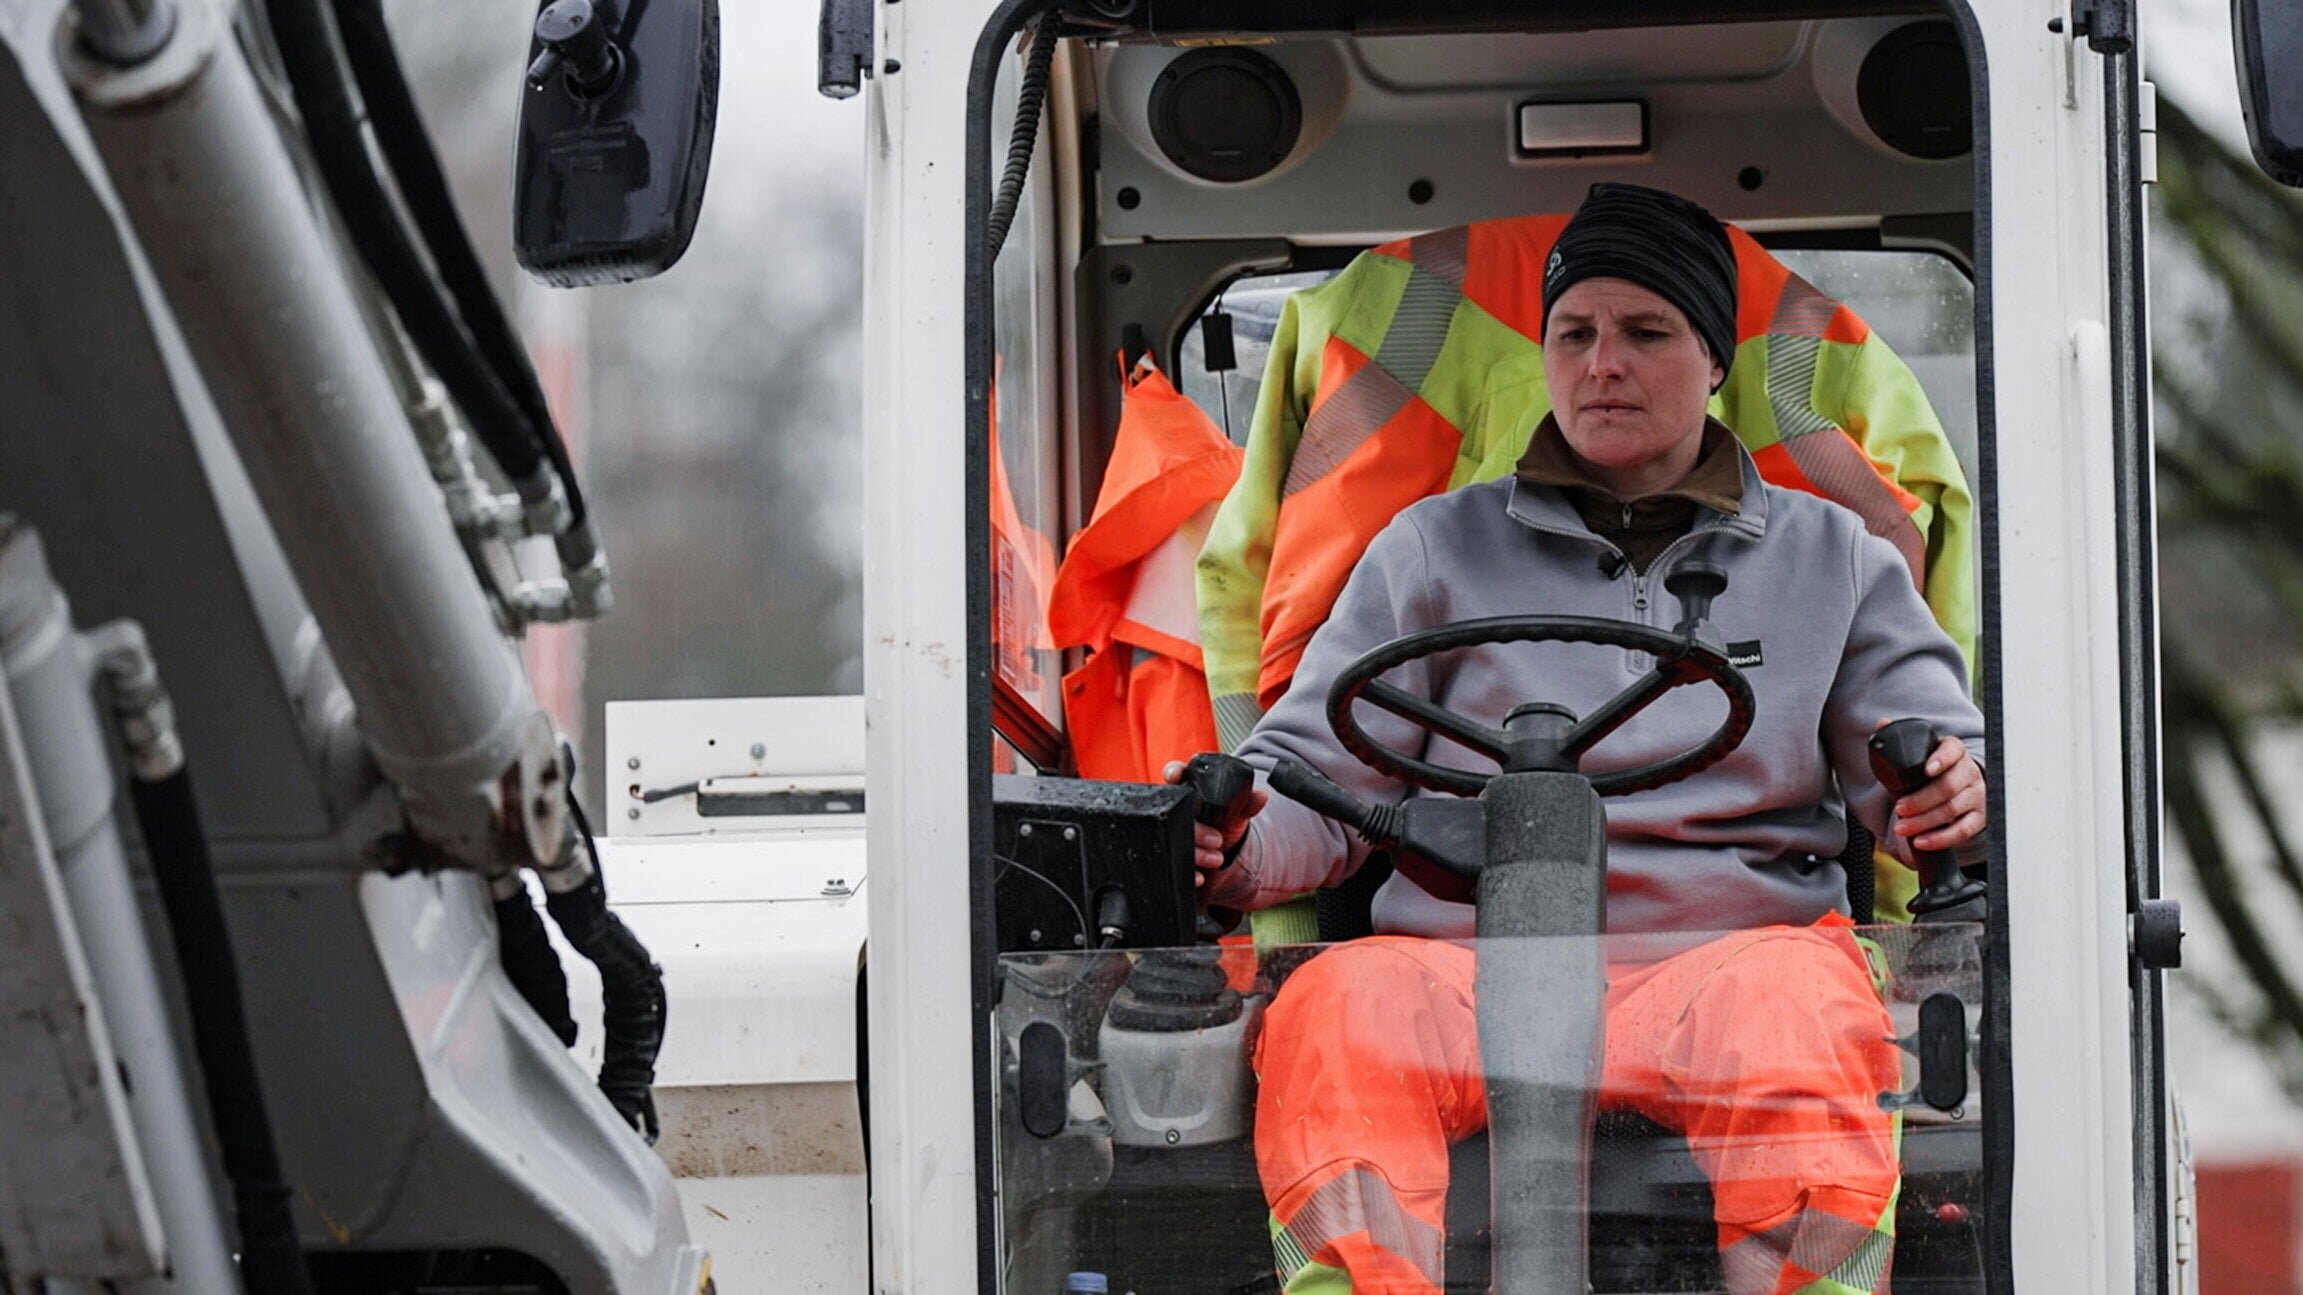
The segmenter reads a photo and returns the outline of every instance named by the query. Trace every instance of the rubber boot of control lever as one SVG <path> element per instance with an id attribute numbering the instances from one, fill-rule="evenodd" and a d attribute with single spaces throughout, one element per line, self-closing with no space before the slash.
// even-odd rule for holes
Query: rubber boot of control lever
<path id="1" fill-rule="evenodd" d="M 1892 722 L 1878 729 L 1869 740 L 1869 757 L 1872 770 L 1883 786 L 1898 800 L 1920 789 L 1930 780 L 1924 765 L 1941 740 L 1931 722 L 1910 717 Z M 1964 876 L 1954 851 L 1921 849 L 1914 844 L 1910 849 L 1923 881 L 1922 889 L 1906 905 L 1915 918 L 1960 905 L 1987 892 L 1984 883 Z"/>
<path id="2" fill-rule="evenodd" d="M 1400 814 L 1396 807 L 1370 805 L 1362 802 L 1322 775 L 1291 760 L 1283 758 L 1275 762 L 1268 779 L 1271 788 L 1321 814 L 1344 824 L 1377 848 L 1388 849 L 1399 844 Z"/>

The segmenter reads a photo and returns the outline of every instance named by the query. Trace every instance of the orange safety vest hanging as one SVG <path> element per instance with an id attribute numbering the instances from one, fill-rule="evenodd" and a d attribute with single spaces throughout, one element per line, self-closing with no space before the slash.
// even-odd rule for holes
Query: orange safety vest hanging
<path id="1" fill-rule="evenodd" d="M 1159 782 L 1165 763 L 1218 747 L 1199 643 L 1194 564 L 1217 505 L 1238 475 L 1243 453 L 1146 358 L 1123 375 L 1124 399 L 1112 453 L 1090 522 L 1074 539 L 1054 579 L 1047 618 L 1057 647 L 1085 646 L 1092 655 L 1062 682 L 1074 762 L 1082 778 Z"/>

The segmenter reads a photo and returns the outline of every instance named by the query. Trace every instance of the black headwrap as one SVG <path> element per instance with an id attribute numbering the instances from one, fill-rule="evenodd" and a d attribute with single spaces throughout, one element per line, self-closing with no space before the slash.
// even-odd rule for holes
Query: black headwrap
<path id="1" fill-rule="evenodd" d="M 1628 184 L 1597 182 L 1558 237 L 1545 268 L 1542 295 L 1545 328 L 1556 300 L 1575 282 L 1600 277 L 1625 279 L 1657 293 L 1680 309 L 1723 372 L 1731 365 L 1735 344 L 1737 267 L 1733 248 L 1721 223 L 1699 204 L 1665 191 Z"/>

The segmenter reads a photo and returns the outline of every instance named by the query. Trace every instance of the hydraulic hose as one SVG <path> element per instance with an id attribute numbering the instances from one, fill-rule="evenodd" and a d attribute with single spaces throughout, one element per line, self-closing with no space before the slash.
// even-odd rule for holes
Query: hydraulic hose
<path id="1" fill-rule="evenodd" d="M 588 821 L 571 792 L 569 799 L 570 812 L 593 866 L 584 884 L 561 893 L 546 889 L 546 908 L 568 943 L 597 968 L 602 983 L 603 1053 L 598 1085 L 613 1107 L 653 1145 L 661 1131 L 651 1091 L 666 1022 L 666 998 L 661 969 L 631 930 L 608 907 L 603 873 Z"/>
<path id="2" fill-rule="evenodd" d="M 470 338 L 529 424 L 562 484 L 571 519 L 560 557 L 573 570 L 591 560 L 593 542 L 585 503 L 533 366 L 486 277 L 452 197 L 445 175 L 405 78 L 379 0 L 333 0 L 336 24 L 373 133 L 409 214 Z M 570 542 L 586 548 L 581 554 L 568 552 Z"/>
<path id="3" fill-rule="evenodd" d="M 997 259 L 1018 210 L 1039 133 L 1039 126 L 1060 24 L 1060 13 L 1052 7 L 1040 17 L 1028 54 L 1019 91 L 1018 107 L 1005 165 L 991 210 L 988 232 L 990 258 Z"/>
<path id="4" fill-rule="evenodd" d="M 268 0 L 267 12 L 297 106 L 311 140 L 311 154 L 357 252 L 392 305 L 416 347 L 470 421 L 473 432 L 527 498 L 547 465 L 558 477 L 570 510 L 570 533 L 579 549 L 591 546 L 582 500 L 558 437 L 547 417 L 538 424 L 512 392 L 534 383 L 532 369 L 514 380 L 486 361 L 467 324 L 451 310 L 430 270 L 411 242 L 384 187 L 369 162 L 359 111 L 338 68 L 335 47 L 317 0 Z M 424 200 L 411 195 L 411 207 Z"/>
<path id="5" fill-rule="evenodd" d="M 236 963 L 188 771 L 180 767 L 153 782 L 141 771 L 130 782 L 133 807 L 150 859 L 173 942 L 224 1170 L 231 1182 L 240 1237 L 240 1267 L 249 1295 L 311 1295 L 314 1289 L 297 1236 L 291 1207 L 293 1196 L 283 1177 L 252 1051 Z"/>
<path id="6" fill-rule="evenodd" d="M 513 986 L 564 1046 L 573 1047 L 579 1032 L 571 1011 L 567 979 L 556 950 L 552 946 L 541 918 L 523 884 L 514 894 L 492 901 L 498 925 L 499 960 Z"/>

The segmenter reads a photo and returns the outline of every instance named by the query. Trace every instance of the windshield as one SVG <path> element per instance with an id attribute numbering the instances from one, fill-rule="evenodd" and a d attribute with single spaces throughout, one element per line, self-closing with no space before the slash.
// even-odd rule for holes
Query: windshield
<path id="1" fill-rule="evenodd" d="M 1972 1038 L 1981 1006 L 1980 925 L 1857 926 L 1827 922 L 1705 936 L 1361 941 L 1352 944 L 1007 954 L 998 963 L 1000 1262 L 1006 1292 L 1330 1290 L 1343 1271 L 1395 1273 L 1399 1290 L 1487 1291 L 1498 1275 L 1586 1262 L 1592 1291 L 1877 1290 L 1891 1262 L 1898 1289 L 1966 1289 L 1981 1282 L 1982 1137 Z"/>

